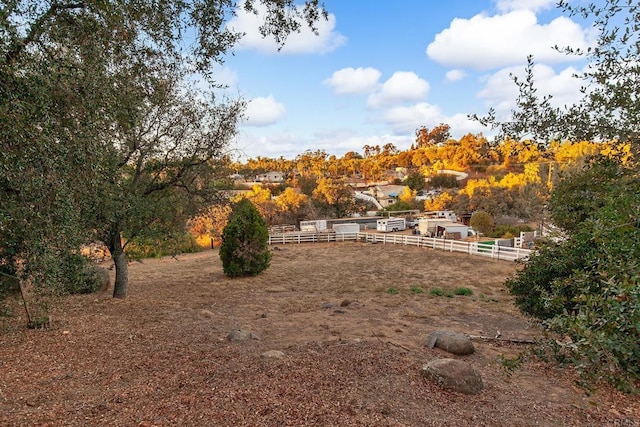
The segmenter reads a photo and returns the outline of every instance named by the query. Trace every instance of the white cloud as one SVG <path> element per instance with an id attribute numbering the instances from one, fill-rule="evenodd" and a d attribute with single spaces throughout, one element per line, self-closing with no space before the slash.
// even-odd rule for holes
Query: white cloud
<path id="1" fill-rule="evenodd" d="M 230 88 L 236 86 L 238 82 L 238 77 L 234 70 L 228 67 L 220 65 L 214 65 L 211 71 L 211 73 L 214 77 L 216 84 L 224 85 Z"/>
<path id="2" fill-rule="evenodd" d="M 407 150 L 415 141 L 415 131 L 421 126 L 432 128 L 442 123 L 450 124 L 452 137 L 458 139 L 468 133 L 477 133 L 485 131 L 477 122 L 470 121 L 465 114 L 456 114 L 449 117 L 443 116 L 436 106 L 418 105 L 414 109 L 397 110 L 390 114 L 389 120 L 396 121 L 392 129 L 383 130 L 379 128 L 371 132 L 342 128 L 323 129 L 303 134 L 294 134 L 288 130 L 276 131 L 270 134 L 262 132 L 254 134 L 246 129 L 238 135 L 234 148 L 241 158 L 255 157 L 259 156 L 276 158 L 281 156 L 292 159 L 306 150 L 323 150 L 330 154 L 340 157 L 350 150 L 363 154 L 363 146 L 368 145 L 372 146 L 393 143 L 399 150 Z"/>
<path id="3" fill-rule="evenodd" d="M 547 24 L 539 24 L 535 14 L 529 10 L 517 10 L 504 14 L 489 17 L 481 14 L 468 19 L 455 18 L 449 27 L 435 36 L 435 40 L 426 49 L 427 56 L 439 63 L 449 66 L 482 70 L 499 68 L 505 66 L 524 63 L 527 55 L 532 54 L 537 62 L 558 63 L 581 59 L 579 57 L 568 56 L 553 49 L 553 45 L 564 46 L 569 45 L 575 48 L 587 48 L 588 32 L 581 29 L 579 25 L 564 17 L 559 17 Z"/>
<path id="4" fill-rule="evenodd" d="M 391 108 L 383 114 L 381 120 L 386 124 L 390 126 L 394 133 L 399 135 L 403 134 L 414 135 L 417 129 L 423 126 L 432 128 L 442 123 L 448 123 L 451 127 L 452 137 L 458 138 L 468 133 L 477 133 L 482 132 L 486 129 L 478 123 L 469 119 L 466 114 L 458 113 L 451 116 L 445 115 L 438 106 L 425 103 L 419 103 L 408 107 L 404 106 Z"/>
<path id="5" fill-rule="evenodd" d="M 549 9 L 556 6 L 557 0 L 496 0 L 496 7 L 502 12 L 509 12 L 515 10 L 528 10 L 537 11 L 545 9 Z"/>
<path id="6" fill-rule="evenodd" d="M 410 106 L 399 106 L 391 108 L 382 115 L 382 121 L 391 127 L 395 133 L 413 133 L 417 129 L 422 126 L 432 122 L 437 122 L 443 115 L 438 106 L 433 105 L 426 103 L 420 103 Z"/>
<path id="7" fill-rule="evenodd" d="M 285 117 L 286 113 L 286 109 L 284 105 L 276 101 L 272 94 L 268 97 L 258 97 L 254 98 L 249 101 L 245 112 L 247 119 L 245 123 L 250 126 L 267 126 L 275 123 Z"/>
<path id="8" fill-rule="evenodd" d="M 287 54 L 314 54 L 331 52 L 346 43 L 346 37 L 335 31 L 336 21 L 335 15 L 330 13 L 327 20 L 321 18 L 316 24 L 317 35 L 303 22 L 299 32 L 290 34 L 285 44 L 279 52 Z M 227 27 L 237 32 L 245 33 L 237 45 L 237 49 L 253 49 L 265 54 L 278 54 L 278 47 L 273 37 L 263 38 L 259 31 L 259 27 L 263 23 L 266 10 L 264 5 L 260 3 L 255 5 L 259 15 L 247 12 L 240 7 L 236 15 L 228 22 Z"/>
<path id="9" fill-rule="evenodd" d="M 421 78 L 413 72 L 397 71 L 386 81 L 378 91 L 370 95 L 368 102 L 369 107 L 377 108 L 409 101 L 418 101 L 424 99 L 430 89 L 429 83 Z"/>
<path id="10" fill-rule="evenodd" d="M 576 103 L 582 96 L 580 89 L 583 83 L 580 79 L 574 78 L 573 75 L 579 71 L 572 67 L 568 67 L 557 73 L 551 67 L 541 64 L 536 64 L 533 69 L 535 84 L 538 89 L 538 95 L 542 97 L 548 94 L 552 96 L 550 102 L 553 107 L 561 107 Z M 478 98 L 484 100 L 486 106 L 495 108 L 499 116 L 504 119 L 515 106 L 516 99 L 518 95 L 518 89 L 510 76 L 512 74 L 523 80 L 525 71 L 522 67 L 510 67 L 501 70 L 487 77 L 485 85 L 477 94 Z"/>
<path id="11" fill-rule="evenodd" d="M 372 92 L 378 84 L 381 73 L 379 70 L 370 67 L 364 68 L 360 67 L 355 69 L 351 67 L 347 67 L 334 72 L 330 78 L 324 80 L 324 84 L 332 88 L 336 94 L 364 94 Z"/>
<path id="12" fill-rule="evenodd" d="M 448 71 L 445 76 L 446 80 L 450 82 L 453 82 L 461 80 L 465 78 L 467 74 L 464 70 L 457 69 L 453 69 Z"/>

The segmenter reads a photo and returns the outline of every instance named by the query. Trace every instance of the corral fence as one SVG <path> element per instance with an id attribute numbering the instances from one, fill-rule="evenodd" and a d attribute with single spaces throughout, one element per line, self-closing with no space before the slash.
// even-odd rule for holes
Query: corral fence
<path id="1" fill-rule="evenodd" d="M 500 246 L 493 243 L 459 241 L 440 238 L 427 237 L 422 235 L 388 234 L 357 232 L 359 233 L 340 233 L 328 232 L 320 233 L 298 232 L 285 233 L 269 235 L 269 245 L 332 242 L 358 241 L 376 244 L 398 244 L 438 250 L 445 252 L 458 252 L 487 257 L 499 260 L 507 260 L 512 261 L 520 259 L 526 260 L 533 251 L 529 249 Z"/>

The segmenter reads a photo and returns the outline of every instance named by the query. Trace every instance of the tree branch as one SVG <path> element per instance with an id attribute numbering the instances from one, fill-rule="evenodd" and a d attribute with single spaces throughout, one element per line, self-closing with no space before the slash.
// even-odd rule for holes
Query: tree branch
<path id="1" fill-rule="evenodd" d="M 14 47 L 7 52 L 3 61 L 7 64 L 14 62 L 18 57 L 28 46 L 30 44 L 34 42 L 42 35 L 45 23 L 60 10 L 67 10 L 82 9 L 86 6 L 84 2 L 74 3 L 64 4 L 54 3 L 31 25 L 29 33 L 23 38 L 15 43 Z"/>

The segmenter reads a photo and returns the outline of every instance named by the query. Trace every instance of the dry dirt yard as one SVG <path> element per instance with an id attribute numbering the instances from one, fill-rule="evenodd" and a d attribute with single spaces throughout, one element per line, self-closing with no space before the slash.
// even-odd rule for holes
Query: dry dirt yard
<path id="1" fill-rule="evenodd" d="M 640 407 L 637 396 L 624 396 L 606 388 L 591 397 L 573 385 L 573 373 L 528 360 L 511 374 L 505 370 L 499 356 L 512 357 L 525 348 L 521 345 L 475 339 L 476 353 L 463 358 L 481 372 L 485 388 L 480 394 L 470 396 L 444 391 L 421 376 L 421 365 L 449 354 L 424 346 L 427 334 L 442 328 L 474 335 L 519 339 L 533 338 L 539 331 L 517 312 L 502 282 L 517 267 L 512 263 L 412 247 L 351 242 L 274 246 L 271 268 L 256 278 L 229 279 L 224 276 L 217 251 L 131 263 L 129 295 L 125 300 L 113 300 L 108 293 L 67 297 L 57 302 L 49 330 L 25 330 L 23 317 L 0 318 L 0 426 L 593 426 L 640 426 Z M 449 291 L 461 286 L 470 288 L 474 295 L 449 297 L 428 294 L 434 286 Z M 241 343 L 227 340 L 229 332 L 240 329 L 251 331 L 254 337 Z M 284 352 L 280 359 L 262 356 L 270 349 Z M 387 292 L 395 286 L 397 294 Z"/>

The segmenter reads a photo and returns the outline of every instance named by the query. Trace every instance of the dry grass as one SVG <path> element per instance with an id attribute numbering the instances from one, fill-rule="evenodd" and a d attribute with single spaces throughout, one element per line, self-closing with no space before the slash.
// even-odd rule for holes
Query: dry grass
<path id="1" fill-rule="evenodd" d="M 486 389 L 478 396 L 464 396 L 442 391 L 419 376 L 422 364 L 446 354 L 424 347 L 425 336 L 439 327 L 475 335 L 494 335 L 498 329 L 504 338 L 531 338 L 539 332 L 518 313 L 501 283 L 514 270 L 515 264 L 417 248 L 363 243 L 339 243 L 276 247 L 271 268 L 256 278 L 226 279 L 216 251 L 131 264 L 129 298 L 115 301 L 106 293 L 65 298 L 58 303 L 52 329 L 44 331 L 25 330 L 22 318 L 3 318 L 0 340 L 0 425 L 139 426 L 195 425 L 216 426 L 380 425 L 385 426 L 640 425 L 637 400 L 605 390 L 591 398 L 572 385 L 572 372 L 555 370 L 530 360 L 509 376 L 498 358 L 517 354 L 523 347 L 478 341 L 475 354 L 465 358 L 481 371 Z M 428 294 L 433 286 L 452 291 L 457 287 L 470 287 L 473 296 L 438 297 Z M 259 339 L 239 343 L 226 341 L 228 332 L 241 328 L 252 331 Z M 280 360 L 260 357 L 267 350 L 282 350 L 286 356 Z M 412 292 L 411 286 L 423 288 L 423 293 Z M 391 286 L 399 291 L 394 295 L 387 292 Z"/>

